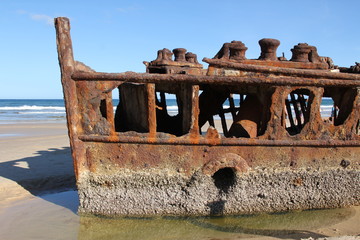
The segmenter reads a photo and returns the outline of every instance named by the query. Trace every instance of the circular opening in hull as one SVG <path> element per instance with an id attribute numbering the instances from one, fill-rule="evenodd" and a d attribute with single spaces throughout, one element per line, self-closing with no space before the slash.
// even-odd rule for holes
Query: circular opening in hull
<path id="1" fill-rule="evenodd" d="M 220 191 L 221 192 L 228 193 L 229 189 L 235 184 L 235 177 L 236 179 L 235 173 L 233 169 L 229 167 L 225 167 L 227 168 L 222 168 L 215 172 L 212 176 L 215 185 Z"/>

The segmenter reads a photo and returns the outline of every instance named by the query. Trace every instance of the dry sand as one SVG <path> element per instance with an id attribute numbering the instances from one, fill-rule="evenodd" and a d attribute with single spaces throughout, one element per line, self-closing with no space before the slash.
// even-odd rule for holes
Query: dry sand
<path id="1" fill-rule="evenodd" d="M 74 178 L 72 161 L 70 153 L 69 142 L 65 123 L 40 123 L 36 124 L 24 124 L 0 125 L 0 211 L 11 205 L 19 200 L 30 198 L 44 192 L 64 190 L 64 189 L 74 187 Z M 360 236 L 360 206 L 351 208 L 353 212 L 352 216 L 346 220 L 335 225 L 323 227 L 314 231 L 314 232 L 323 236 L 343 236 L 347 235 Z M 352 237 L 351 239 L 360 239 Z"/>

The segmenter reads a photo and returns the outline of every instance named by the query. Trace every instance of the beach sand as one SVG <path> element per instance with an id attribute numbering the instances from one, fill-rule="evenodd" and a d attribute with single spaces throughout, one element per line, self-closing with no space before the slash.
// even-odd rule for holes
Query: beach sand
<path id="1" fill-rule="evenodd" d="M 62 191 L 70 188 L 74 188 L 75 184 L 72 160 L 70 151 L 66 125 L 65 123 L 36 123 L 32 124 L 22 124 L 0 125 L 0 213 L 11 206 L 13 207 L 14 203 L 39 196 L 45 192 L 53 192 Z M 344 221 L 332 225 L 313 230 L 314 233 L 319 234 L 314 236 L 344 236 L 349 235 L 356 236 L 360 236 L 360 206 L 351 207 L 352 215 Z M 268 239 L 279 239 L 274 237 Z M 360 239 L 352 237 L 351 239 Z"/>
<path id="2" fill-rule="evenodd" d="M 66 123 L 19 124 L 6 124 L 0 125 L 0 209 L 6 206 L 13 201 L 21 199 L 41 193 L 61 189 L 74 187 L 75 181 L 72 161 L 67 133 Z"/>

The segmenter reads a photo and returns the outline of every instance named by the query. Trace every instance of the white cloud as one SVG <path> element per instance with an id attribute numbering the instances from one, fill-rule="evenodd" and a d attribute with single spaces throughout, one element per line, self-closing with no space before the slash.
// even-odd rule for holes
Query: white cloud
<path id="1" fill-rule="evenodd" d="M 49 25 L 53 25 L 54 23 L 53 17 L 47 16 L 49 15 L 39 14 L 30 14 L 30 17 L 32 20 L 45 22 L 45 23 Z"/>
<path id="2" fill-rule="evenodd" d="M 20 9 L 15 12 L 18 14 L 22 14 L 20 15 L 24 14 L 27 14 L 27 11 Z"/>
<path id="3" fill-rule="evenodd" d="M 128 6 L 130 7 L 117 8 L 116 10 L 121 13 L 125 13 L 133 11 L 136 11 L 140 9 L 140 7 L 136 6 Z"/>
<path id="4" fill-rule="evenodd" d="M 53 17 L 43 14 L 38 14 L 30 13 L 24 10 L 20 9 L 21 10 L 17 10 L 16 13 L 22 15 L 26 15 L 31 19 L 35 21 L 43 22 L 44 23 L 48 25 L 53 25 L 54 23 Z"/>

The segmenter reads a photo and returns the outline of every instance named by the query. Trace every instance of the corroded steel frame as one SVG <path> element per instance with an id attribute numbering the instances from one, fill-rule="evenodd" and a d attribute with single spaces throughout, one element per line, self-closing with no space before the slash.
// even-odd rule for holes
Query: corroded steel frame
<path id="1" fill-rule="evenodd" d="M 83 64 L 74 60 L 70 35 L 70 26 L 68 18 L 56 18 L 57 42 L 71 148 L 80 199 L 80 211 L 109 215 L 151 215 L 168 214 L 195 215 L 249 213 L 346 206 L 360 203 L 360 144 L 358 132 L 360 113 L 359 94 L 352 100 L 352 111 L 341 126 L 326 125 L 322 120 L 319 109 L 324 88 L 349 88 L 357 90 L 360 85 L 360 76 L 355 74 L 331 72 L 321 63 L 316 63 L 316 69 L 311 69 L 311 63 L 297 62 L 286 62 L 255 60 L 248 60 L 241 58 L 241 62 L 229 59 L 203 59 L 210 65 L 205 76 L 196 62 L 194 70 L 188 70 L 187 74 L 175 74 L 184 64 L 176 64 L 167 68 L 171 74 L 143 73 L 104 73 L 96 72 Z M 205 86 L 222 86 L 236 89 L 240 86 L 270 89 L 272 94 L 269 106 L 269 118 L 265 133 L 255 138 L 226 138 L 210 127 L 204 136 L 199 131 L 199 90 Z M 144 85 L 142 92 L 147 110 L 143 124 L 148 128 L 148 132 L 116 132 L 112 100 L 112 91 L 126 82 Z M 183 124 L 186 133 L 181 136 L 158 132 L 155 93 L 156 85 L 179 85 L 189 111 Z M 295 90 L 303 88 L 314 94 L 310 119 L 299 134 L 291 136 L 285 130 L 282 120 L 286 96 Z M 234 175 L 224 172 L 224 179 L 233 177 L 232 185 L 224 187 L 226 183 L 217 184 L 216 172 L 230 168 Z M 163 59 L 155 64 L 163 64 Z"/>

